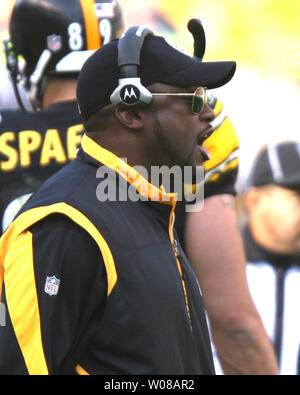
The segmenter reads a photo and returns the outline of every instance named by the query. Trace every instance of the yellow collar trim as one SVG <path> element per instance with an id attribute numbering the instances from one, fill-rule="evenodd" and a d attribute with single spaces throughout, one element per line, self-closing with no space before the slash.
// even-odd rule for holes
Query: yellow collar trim
<path id="1" fill-rule="evenodd" d="M 177 197 L 176 193 L 167 194 L 162 187 L 158 188 L 150 183 L 137 171 L 120 158 L 111 152 L 102 147 L 97 143 L 85 134 L 84 135 L 81 142 L 82 148 L 84 152 L 104 165 L 112 169 L 129 182 L 137 191 L 141 195 L 147 199 L 160 202 L 160 203 L 172 205 L 176 203 Z"/>

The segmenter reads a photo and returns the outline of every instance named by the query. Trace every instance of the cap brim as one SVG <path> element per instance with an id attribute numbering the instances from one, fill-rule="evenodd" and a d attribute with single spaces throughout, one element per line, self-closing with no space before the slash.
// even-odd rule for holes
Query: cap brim
<path id="1" fill-rule="evenodd" d="M 188 65 L 184 68 L 169 75 L 164 77 L 164 81 L 160 81 L 162 82 L 182 86 L 202 86 L 211 89 L 217 88 L 224 85 L 231 80 L 235 73 L 236 69 L 236 62 L 231 61 L 223 62 L 200 62 L 196 61 L 193 63 Z"/>

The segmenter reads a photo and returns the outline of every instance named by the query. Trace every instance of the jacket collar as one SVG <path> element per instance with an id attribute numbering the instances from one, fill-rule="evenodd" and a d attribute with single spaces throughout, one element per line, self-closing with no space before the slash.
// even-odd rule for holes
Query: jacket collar
<path id="1" fill-rule="evenodd" d="M 171 205 L 175 205 L 177 200 L 177 194 L 173 193 L 166 193 L 161 185 L 160 189 L 150 183 L 136 170 L 116 155 L 101 146 L 85 134 L 84 135 L 81 142 L 82 150 L 89 156 L 95 160 L 100 165 L 104 165 L 118 173 L 122 177 L 137 190 L 138 193 L 149 200 L 156 201 L 163 204 Z"/>

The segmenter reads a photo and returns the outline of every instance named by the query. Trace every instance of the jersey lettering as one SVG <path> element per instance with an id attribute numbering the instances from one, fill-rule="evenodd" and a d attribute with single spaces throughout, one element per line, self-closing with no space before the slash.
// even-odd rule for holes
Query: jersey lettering
<path id="1" fill-rule="evenodd" d="M 67 143 L 68 159 L 71 160 L 75 159 L 76 157 L 77 150 L 81 142 L 82 135 L 81 134 L 84 130 L 82 125 L 80 123 L 79 125 L 75 125 L 68 128 L 67 137 Z"/>
<path id="2" fill-rule="evenodd" d="M 39 162 L 40 166 L 47 166 L 53 161 L 59 164 L 65 163 L 69 160 L 75 159 L 77 150 L 80 144 L 81 139 L 81 135 L 84 129 L 82 124 L 78 124 L 68 128 L 66 138 L 66 147 L 64 148 L 58 129 L 48 129 L 44 135 L 35 130 L 25 130 L 18 133 L 10 132 L 11 131 L 3 132 L 0 136 L 0 155 L 1 159 L 0 164 L 0 170 L 5 172 L 12 171 L 18 166 L 25 168 L 31 166 L 32 162 L 32 155 L 35 153 L 40 152 Z"/>
<path id="3" fill-rule="evenodd" d="M 53 159 L 57 161 L 55 162 L 61 163 L 65 163 L 67 159 L 60 139 L 58 131 L 55 129 L 49 129 L 46 133 L 44 143 L 42 148 L 41 155 L 40 163 L 42 166 L 49 165 L 49 164 L 52 158 Z"/>
<path id="4" fill-rule="evenodd" d="M 26 167 L 30 166 L 31 161 L 30 156 L 32 152 L 36 151 L 40 147 L 42 138 L 41 137 L 41 136 L 38 132 L 34 131 L 23 131 L 19 133 L 19 146 L 21 147 L 20 152 L 20 166 L 22 167 Z"/>
<path id="5" fill-rule="evenodd" d="M 0 155 L 2 154 L 7 157 L 7 158 L 6 162 L 1 160 L 0 165 L 0 170 L 4 171 L 8 171 L 12 170 L 17 167 L 18 161 L 18 153 L 14 148 L 9 145 L 9 142 L 14 142 L 15 140 L 15 134 L 12 132 L 6 132 L 0 136 Z"/>

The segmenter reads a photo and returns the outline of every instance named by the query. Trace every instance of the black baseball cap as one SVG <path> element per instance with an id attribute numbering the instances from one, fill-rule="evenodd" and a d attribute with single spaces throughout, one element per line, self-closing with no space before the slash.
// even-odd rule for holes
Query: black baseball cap
<path id="1" fill-rule="evenodd" d="M 248 182 L 248 187 L 258 187 L 272 184 L 295 190 L 300 190 L 300 142 L 288 141 L 290 142 L 283 142 L 269 145 L 263 148 L 258 154 L 254 161 Z"/>
<path id="2" fill-rule="evenodd" d="M 179 86 L 201 86 L 211 89 L 219 87 L 227 83 L 234 75 L 236 68 L 236 63 L 231 61 L 223 62 L 201 62 L 197 60 L 177 49 L 167 42 L 163 37 L 150 35 L 145 38 L 141 53 L 141 63 L 139 69 L 139 76 L 141 79 L 141 83 L 145 86 L 158 82 Z M 79 108 L 82 116 L 85 120 L 93 113 L 99 109 L 111 103 L 110 96 L 118 85 L 118 80 L 120 77 L 118 67 L 118 40 L 113 40 L 96 51 L 85 63 L 80 73 L 77 88 L 77 99 Z"/>

